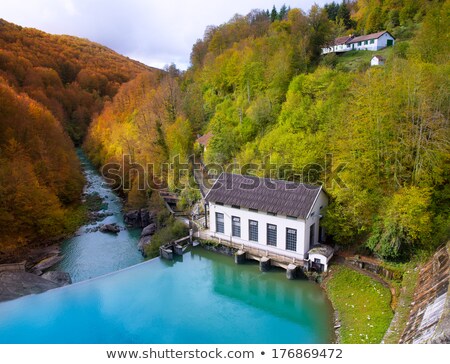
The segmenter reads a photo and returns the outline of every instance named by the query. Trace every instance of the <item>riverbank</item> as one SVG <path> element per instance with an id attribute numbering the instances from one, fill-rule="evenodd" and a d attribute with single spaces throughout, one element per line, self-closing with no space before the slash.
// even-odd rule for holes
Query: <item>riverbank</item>
<path id="1" fill-rule="evenodd" d="M 393 315 L 391 308 L 391 295 L 390 290 L 377 281 L 366 275 L 345 266 L 335 264 L 330 267 L 327 277 L 322 284 L 337 314 L 339 323 L 336 323 L 339 328 L 339 342 L 345 344 L 351 344 L 360 343 L 364 344 L 373 343 L 380 343 L 392 319 Z"/>

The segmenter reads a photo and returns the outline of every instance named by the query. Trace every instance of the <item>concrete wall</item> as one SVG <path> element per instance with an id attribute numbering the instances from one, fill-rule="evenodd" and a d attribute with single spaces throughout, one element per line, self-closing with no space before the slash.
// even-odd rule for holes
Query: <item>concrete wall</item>
<path id="1" fill-rule="evenodd" d="M 450 301 L 449 292 L 450 258 L 449 260 L 450 243 L 437 251 L 429 262 L 421 269 L 418 282 L 416 288 L 408 322 L 400 340 L 401 343 L 450 343 Z"/>

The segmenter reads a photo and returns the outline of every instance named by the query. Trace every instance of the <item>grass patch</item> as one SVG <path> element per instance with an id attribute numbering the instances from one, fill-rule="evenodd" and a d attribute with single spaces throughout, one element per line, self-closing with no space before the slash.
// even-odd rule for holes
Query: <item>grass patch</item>
<path id="1" fill-rule="evenodd" d="M 393 51 L 393 47 L 388 47 L 378 51 L 349 51 L 341 54 L 336 57 L 336 69 L 348 72 L 356 72 L 363 71 L 370 67 L 370 62 L 374 55 L 380 55 L 387 59 Z"/>
<path id="2" fill-rule="evenodd" d="M 390 291 L 378 282 L 349 268 L 341 266 L 333 266 L 331 270 L 332 275 L 330 279 L 326 282 L 325 287 L 333 306 L 338 312 L 341 323 L 340 335 L 341 337 L 341 343 L 380 343 L 391 322 L 393 315 L 390 307 L 391 295 Z"/>

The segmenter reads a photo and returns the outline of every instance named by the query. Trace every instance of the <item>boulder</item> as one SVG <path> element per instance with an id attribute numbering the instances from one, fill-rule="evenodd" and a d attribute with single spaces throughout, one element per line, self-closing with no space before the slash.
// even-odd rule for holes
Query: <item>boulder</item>
<path id="1" fill-rule="evenodd" d="M 145 227 L 151 224 L 156 222 L 156 212 L 154 211 L 149 210 L 145 208 L 144 208 L 140 210 L 141 222 L 141 227 Z"/>
<path id="2" fill-rule="evenodd" d="M 130 210 L 124 214 L 124 222 L 128 225 L 132 227 L 142 227 L 141 222 L 141 215 L 140 210 Z"/>
<path id="3" fill-rule="evenodd" d="M 32 271 L 37 273 L 45 270 L 51 267 L 60 262 L 63 258 L 63 256 L 57 254 L 46 258 L 42 260 L 32 268 Z"/>
<path id="4" fill-rule="evenodd" d="M 156 231 L 156 224 L 152 223 L 147 226 L 142 230 L 141 237 L 153 235 Z"/>
<path id="5" fill-rule="evenodd" d="M 115 224 L 106 224 L 101 226 L 99 230 L 102 232 L 107 233 L 112 233 L 116 234 L 120 232 L 120 227 L 116 225 L 118 224 L 113 223 Z"/>
<path id="6" fill-rule="evenodd" d="M 50 271 L 45 273 L 41 276 L 41 277 L 57 284 L 60 286 L 64 286 L 72 284 L 72 281 L 69 273 L 65 272 L 55 271 Z"/>
<path id="7" fill-rule="evenodd" d="M 140 220 L 141 227 L 145 227 L 149 225 L 150 223 L 150 214 L 148 210 L 144 208 L 140 210 L 140 216 L 141 222 Z"/>
<path id="8" fill-rule="evenodd" d="M 137 247 L 140 252 L 141 252 L 144 257 L 146 257 L 145 250 L 146 247 L 151 244 L 151 236 L 143 236 L 139 241 Z"/>

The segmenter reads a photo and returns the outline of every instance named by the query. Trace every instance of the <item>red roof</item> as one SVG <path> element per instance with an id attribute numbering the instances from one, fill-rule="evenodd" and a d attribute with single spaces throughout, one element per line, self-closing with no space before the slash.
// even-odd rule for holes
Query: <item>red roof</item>
<path id="1" fill-rule="evenodd" d="M 335 38 L 334 43 L 334 45 L 341 45 L 345 44 L 353 38 L 353 36 L 343 36 L 345 37 L 341 37 Z"/>
<path id="2" fill-rule="evenodd" d="M 213 136 L 212 132 L 211 131 L 200 137 L 195 141 L 201 145 L 206 146 L 208 144 L 210 140 Z"/>

